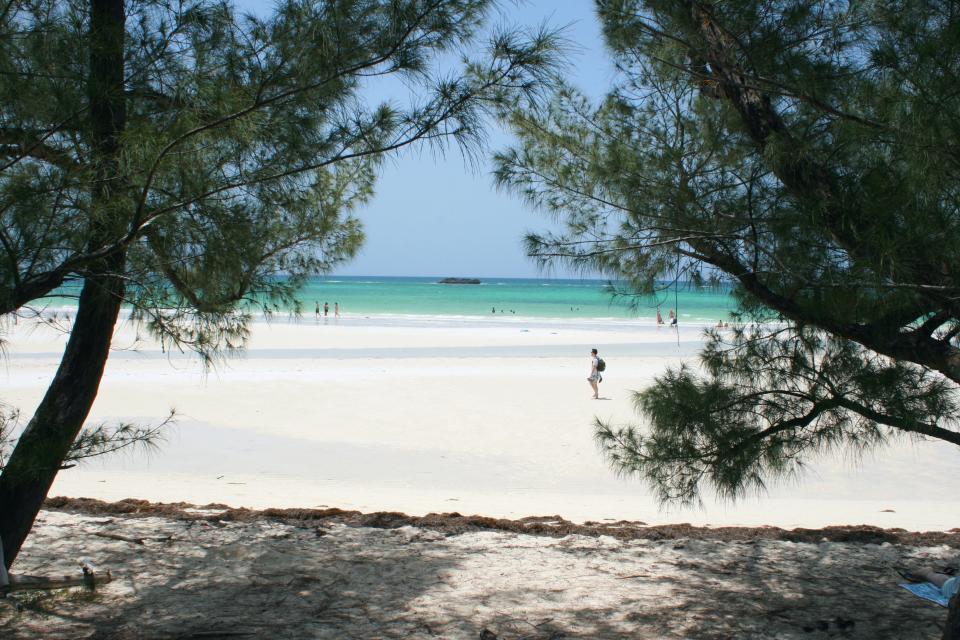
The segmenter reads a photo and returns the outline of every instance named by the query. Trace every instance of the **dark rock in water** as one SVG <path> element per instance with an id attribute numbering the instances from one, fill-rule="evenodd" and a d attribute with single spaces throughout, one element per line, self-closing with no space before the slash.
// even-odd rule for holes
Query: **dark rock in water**
<path id="1" fill-rule="evenodd" d="M 482 282 L 478 279 L 472 278 L 445 278 L 438 281 L 439 284 L 479 284 Z"/>

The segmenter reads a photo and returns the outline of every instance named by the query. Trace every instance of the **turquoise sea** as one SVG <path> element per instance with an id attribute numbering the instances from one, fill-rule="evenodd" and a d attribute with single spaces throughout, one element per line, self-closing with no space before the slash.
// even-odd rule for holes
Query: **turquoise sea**
<path id="1" fill-rule="evenodd" d="M 687 283 L 667 288 L 657 297 L 627 298 L 613 296 L 608 289 L 608 281 L 581 279 L 535 279 L 497 278 L 481 279 L 480 285 L 438 284 L 439 278 L 422 277 L 350 276 L 325 276 L 310 278 L 298 295 L 302 313 L 308 317 L 313 315 L 317 304 L 328 303 L 330 317 L 334 314 L 334 303 L 339 303 L 343 316 L 378 316 L 512 319 L 517 318 L 591 320 L 604 319 L 653 321 L 658 305 L 666 321 L 669 309 L 678 309 L 678 317 L 684 322 L 711 323 L 728 319 L 735 305 L 728 288 L 717 287 L 699 288 Z M 79 285 L 62 289 L 48 300 L 49 306 L 67 308 L 75 306 Z M 280 312 L 290 311 L 281 307 Z"/>
<path id="2" fill-rule="evenodd" d="M 438 278 L 404 277 L 329 276 L 312 278 L 299 295 L 305 314 L 313 314 L 316 303 L 328 302 L 331 316 L 336 302 L 344 315 L 372 315 L 551 318 L 568 319 L 654 319 L 658 303 L 665 319 L 669 308 L 678 308 L 680 319 L 690 322 L 714 322 L 727 318 L 734 305 L 728 289 L 695 287 L 688 285 L 671 288 L 655 298 L 640 298 L 632 301 L 613 297 L 606 289 L 607 281 L 595 280 L 491 278 L 482 280 L 480 285 L 438 284 Z"/>

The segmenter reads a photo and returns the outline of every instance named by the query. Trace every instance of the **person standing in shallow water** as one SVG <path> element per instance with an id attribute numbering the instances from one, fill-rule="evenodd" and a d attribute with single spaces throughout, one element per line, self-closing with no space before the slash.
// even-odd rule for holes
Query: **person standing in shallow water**
<path id="1" fill-rule="evenodd" d="M 324 317 L 327 317 L 329 313 L 329 306 L 328 302 L 325 302 L 323 306 L 323 313 Z"/>
<path id="2" fill-rule="evenodd" d="M 334 314 L 335 318 L 340 318 L 340 310 L 339 303 L 335 301 L 334 308 Z"/>
<path id="3" fill-rule="evenodd" d="M 595 348 L 591 350 L 591 368 L 590 375 L 587 379 L 593 391 L 592 399 L 599 399 L 598 390 L 598 383 L 603 379 L 598 369 L 599 361 L 598 350 Z"/>
<path id="4" fill-rule="evenodd" d="M 663 325 L 664 323 L 660 310 L 658 306 L 656 313 L 656 322 L 657 326 Z"/>

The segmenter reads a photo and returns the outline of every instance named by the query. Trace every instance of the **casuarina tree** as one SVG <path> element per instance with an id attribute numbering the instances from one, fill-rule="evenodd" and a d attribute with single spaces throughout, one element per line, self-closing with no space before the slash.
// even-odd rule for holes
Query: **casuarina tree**
<path id="1" fill-rule="evenodd" d="M 740 308 L 732 331 L 710 331 L 699 365 L 668 369 L 634 399 L 644 422 L 634 425 L 596 424 L 598 444 L 618 472 L 645 477 L 663 500 L 697 501 L 704 490 L 734 498 L 802 468 L 813 456 L 830 449 L 861 451 L 902 436 L 960 444 L 957 386 L 960 381 L 960 100 L 960 4 L 947 0 L 840 2 L 817 0 L 711 2 L 691 0 L 599 0 L 595 5 L 620 79 L 597 107 L 568 87 L 559 87 L 548 108 L 517 110 L 510 120 L 521 142 L 498 156 L 497 181 L 565 221 L 567 232 L 528 238 L 530 254 L 544 261 L 558 260 L 607 274 L 628 294 L 654 294 L 666 280 L 730 283 Z M 956 635 L 960 620 L 955 597 L 948 632 Z"/>
<path id="2" fill-rule="evenodd" d="M 239 15 L 229 3 L 210 0 L 8 0 L 0 8 L 0 314 L 16 314 L 65 289 L 79 292 L 74 321 L 59 367 L 42 401 L 19 434 L 12 452 L 0 447 L 0 536 L 6 567 L 13 563 L 57 472 L 75 456 L 108 449 L 151 434 L 130 425 L 84 433 L 83 426 L 97 392 L 121 308 L 169 346 L 192 349 L 207 359 L 243 346 L 251 311 L 294 302 L 293 294 L 302 280 L 352 256 L 364 236 L 353 212 L 371 196 L 378 164 L 387 153 L 414 143 L 452 141 L 474 150 L 483 136 L 485 112 L 533 97 L 554 62 L 554 38 L 548 34 L 498 33 L 475 61 L 457 56 L 491 10 L 489 0 L 284 0 L 267 16 Z M 404 99 L 373 103 L 364 99 L 382 78 L 392 76 Z M 447 76 L 430 71 L 459 60 Z"/>

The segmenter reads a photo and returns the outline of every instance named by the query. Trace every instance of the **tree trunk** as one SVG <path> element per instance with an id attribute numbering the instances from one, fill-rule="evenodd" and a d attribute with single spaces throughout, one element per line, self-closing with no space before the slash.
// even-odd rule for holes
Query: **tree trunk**
<path id="1" fill-rule="evenodd" d="M 8 576 L 4 559 L 2 540 L 0 540 L 0 594 L 9 584 L 9 576 Z"/>
<path id="2" fill-rule="evenodd" d="M 106 362 L 123 289 L 123 281 L 115 276 L 102 276 L 87 279 L 80 297 L 76 321 L 58 370 L 36 412 L 21 436 L 0 478 L 0 532 L 7 569 L 12 565 L 70 448 L 82 427 L 96 396 Z"/>
<path id="3" fill-rule="evenodd" d="M 949 609 L 942 640 L 960 640 L 960 593 L 951 597 Z"/>
<path id="4" fill-rule="evenodd" d="M 56 374 L 38 408 L 22 434 L 0 477 L 0 533 L 7 569 L 12 565 L 71 446 L 79 433 L 96 397 L 108 355 L 113 332 L 124 292 L 125 253 L 117 252 L 89 266 L 79 300 L 76 320 Z M 124 43 L 125 21 L 123 0 L 90 0 L 90 53 L 88 85 L 91 158 L 96 168 L 96 176 L 91 191 L 88 246 L 92 251 L 104 246 L 127 226 L 116 216 L 118 198 L 123 195 L 125 182 L 119 170 L 120 135 L 124 129 L 126 117 L 124 90 Z"/>

